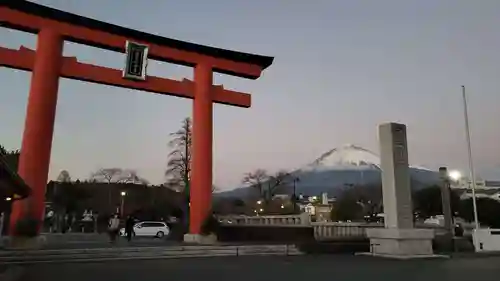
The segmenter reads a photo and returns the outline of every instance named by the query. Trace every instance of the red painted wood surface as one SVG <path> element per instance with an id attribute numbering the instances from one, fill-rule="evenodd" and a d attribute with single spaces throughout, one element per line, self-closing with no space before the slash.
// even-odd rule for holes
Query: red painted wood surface
<path id="1" fill-rule="evenodd" d="M 80 42 L 100 48 L 105 48 L 110 49 L 124 53 L 125 49 L 126 37 L 115 35 L 100 31 L 51 20 L 10 9 L 6 7 L 0 7 L 0 19 L 9 23 L 19 29 L 36 32 L 44 28 L 48 28 L 56 30 L 68 40 L 71 41 Z M 149 58 L 156 60 L 170 62 L 174 61 L 187 63 L 193 66 L 199 63 L 203 63 L 209 65 L 214 69 L 220 69 L 229 71 L 240 74 L 244 74 L 259 77 L 262 71 L 260 67 L 252 64 L 237 62 L 216 58 L 195 53 L 156 45 L 145 42 L 137 42 L 149 45 Z"/>
<path id="2" fill-rule="evenodd" d="M 122 71 L 114 69 L 80 62 L 74 57 L 64 57 L 61 71 L 60 73 L 61 77 L 89 82 L 139 90 L 155 93 L 175 96 L 192 99 L 194 98 L 194 82 L 187 79 L 180 81 L 160 77 L 148 76 L 146 81 L 135 81 L 122 78 Z M 24 47 L 17 50 L 6 48 L 0 46 L 0 66 L 4 66 L 12 68 L 30 71 L 32 70 L 35 58 L 35 51 Z M 213 102 L 218 103 L 247 108 L 251 106 L 251 95 L 246 93 L 238 92 L 224 89 L 222 85 L 214 85 L 212 88 Z"/>

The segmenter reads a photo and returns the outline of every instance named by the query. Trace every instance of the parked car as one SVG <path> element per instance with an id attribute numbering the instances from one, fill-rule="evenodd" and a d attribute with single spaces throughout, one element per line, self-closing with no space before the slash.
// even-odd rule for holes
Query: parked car
<path id="1" fill-rule="evenodd" d="M 151 237 L 162 238 L 169 235 L 170 229 L 165 222 L 157 221 L 144 221 L 138 223 L 134 225 L 133 230 L 133 235 L 140 237 Z M 121 237 L 126 235 L 124 227 L 120 231 Z"/>

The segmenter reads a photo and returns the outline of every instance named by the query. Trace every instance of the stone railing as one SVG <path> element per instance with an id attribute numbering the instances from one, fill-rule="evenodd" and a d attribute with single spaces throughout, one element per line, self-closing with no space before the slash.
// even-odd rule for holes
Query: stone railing
<path id="1" fill-rule="evenodd" d="M 316 223 L 311 224 L 314 229 L 314 235 L 317 241 L 332 240 L 343 240 L 362 239 L 366 238 L 366 229 L 369 228 L 383 227 L 383 224 L 350 223 L 324 222 L 320 222 Z"/>
<path id="2" fill-rule="evenodd" d="M 218 216 L 219 221 L 223 224 L 230 225 L 252 225 L 259 226 L 263 225 L 284 226 L 311 226 L 310 216 L 306 213 L 298 215 L 277 215 L 255 216 L 244 216 L 236 215 L 222 216 Z"/>
<path id="3" fill-rule="evenodd" d="M 270 226 L 303 227 L 310 227 L 314 228 L 314 235 L 317 241 L 333 240 L 351 240 L 366 239 L 366 228 L 373 228 L 384 227 L 384 224 L 380 223 L 350 223 L 328 222 L 311 222 L 310 217 L 307 213 L 304 213 L 299 215 L 291 215 L 247 216 L 234 215 L 222 216 L 218 216 L 219 221 L 223 224 L 228 225 Z M 435 230 L 436 235 L 442 234 L 445 230 L 440 227 L 432 225 L 428 225 L 421 223 L 417 223 L 414 227 L 421 228 L 431 228 Z"/>
<path id="4" fill-rule="evenodd" d="M 322 222 L 311 222 L 310 217 L 306 212 L 300 215 L 250 216 L 239 216 L 235 215 L 223 216 L 218 216 L 219 221 L 223 224 L 228 225 L 270 226 L 282 226 L 291 227 L 304 226 L 314 228 L 314 235 L 317 240 L 333 240 L 362 239 L 366 237 L 365 229 L 375 227 L 383 227 L 383 224 L 350 223 Z"/>
<path id="5" fill-rule="evenodd" d="M 366 238 L 366 229 L 371 228 L 375 228 L 384 227 L 384 223 L 348 223 L 326 222 L 319 222 L 310 224 L 314 227 L 315 238 L 318 240 L 332 240 L 355 239 L 362 239 Z M 438 226 L 420 223 L 416 223 L 414 227 L 419 228 L 434 229 L 435 235 L 441 235 L 445 233 L 445 230 L 441 227 Z"/>

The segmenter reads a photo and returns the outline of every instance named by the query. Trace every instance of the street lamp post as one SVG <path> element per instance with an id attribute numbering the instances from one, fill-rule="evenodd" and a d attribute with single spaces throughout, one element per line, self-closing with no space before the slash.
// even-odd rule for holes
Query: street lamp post
<path id="1" fill-rule="evenodd" d="M 127 194 L 125 191 L 122 191 L 120 195 L 121 195 L 120 210 L 120 215 L 123 216 L 124 212 L 124 204 L 125 198 Z"/>
<path id="2" fill-rule="evenodd" d="M 0 239 L 2 238 L 3 234 L 4 216 L 5 218 L 4 212 L 1 212 L 0 215 Z"/>
<path id="3" fill-rule="evenodd" d="M 300 179 L 298 177 L 294 177 L 293 182 L 293 210 L 295 214 L 296 210 L 297 200 L 296 189 L 296 182 L 300 181 Z"/>

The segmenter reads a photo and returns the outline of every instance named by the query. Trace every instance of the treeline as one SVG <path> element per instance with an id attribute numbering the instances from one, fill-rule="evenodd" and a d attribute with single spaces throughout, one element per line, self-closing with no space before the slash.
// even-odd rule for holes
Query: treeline
<path id="1" fill-rule="evenodd" d="M 120 210 L 123 201 L 123 214 L 134 214 L 148 217 L 151 219 L 170 216 L 181 208 L 183 194 L 164 187 L 132 183 L 107 183 L 88 181 L 76 181 L 72 182 L 62 182 L 50 181 L 47 187 L 46 198 L 47 205 L 57 213 L 81 215 L 86 210 L 91 210 L 95 213 L 106 216 L 115 213 Z"/>
<path id="2" fill-rule="evenodd" d="M 384 212 L 383 208 L 382 191 L 381 186 L 353 186 L 343 191 L 334 204 L 331 214 L 332 221 L 345 221 L 349 220 L 353 221 L 376 220 L 378 219 L 377 215 Z M 414 214 L 417 219 L 423 219 L 442 214 L 441 190 L 439 186 L 431 186 L 413 192 L 412 197 Z M 500 229 L 500 202 L 490 198 L 477 198 L 478 219 L 483 226 L 487 226 Z M 471 223 L 473 220 L 473 208 L 472 199 L 461 200 L 458 190 L 451 190 L 451 203 L 452 211 L 455 217 L 460 217 Z"/>

